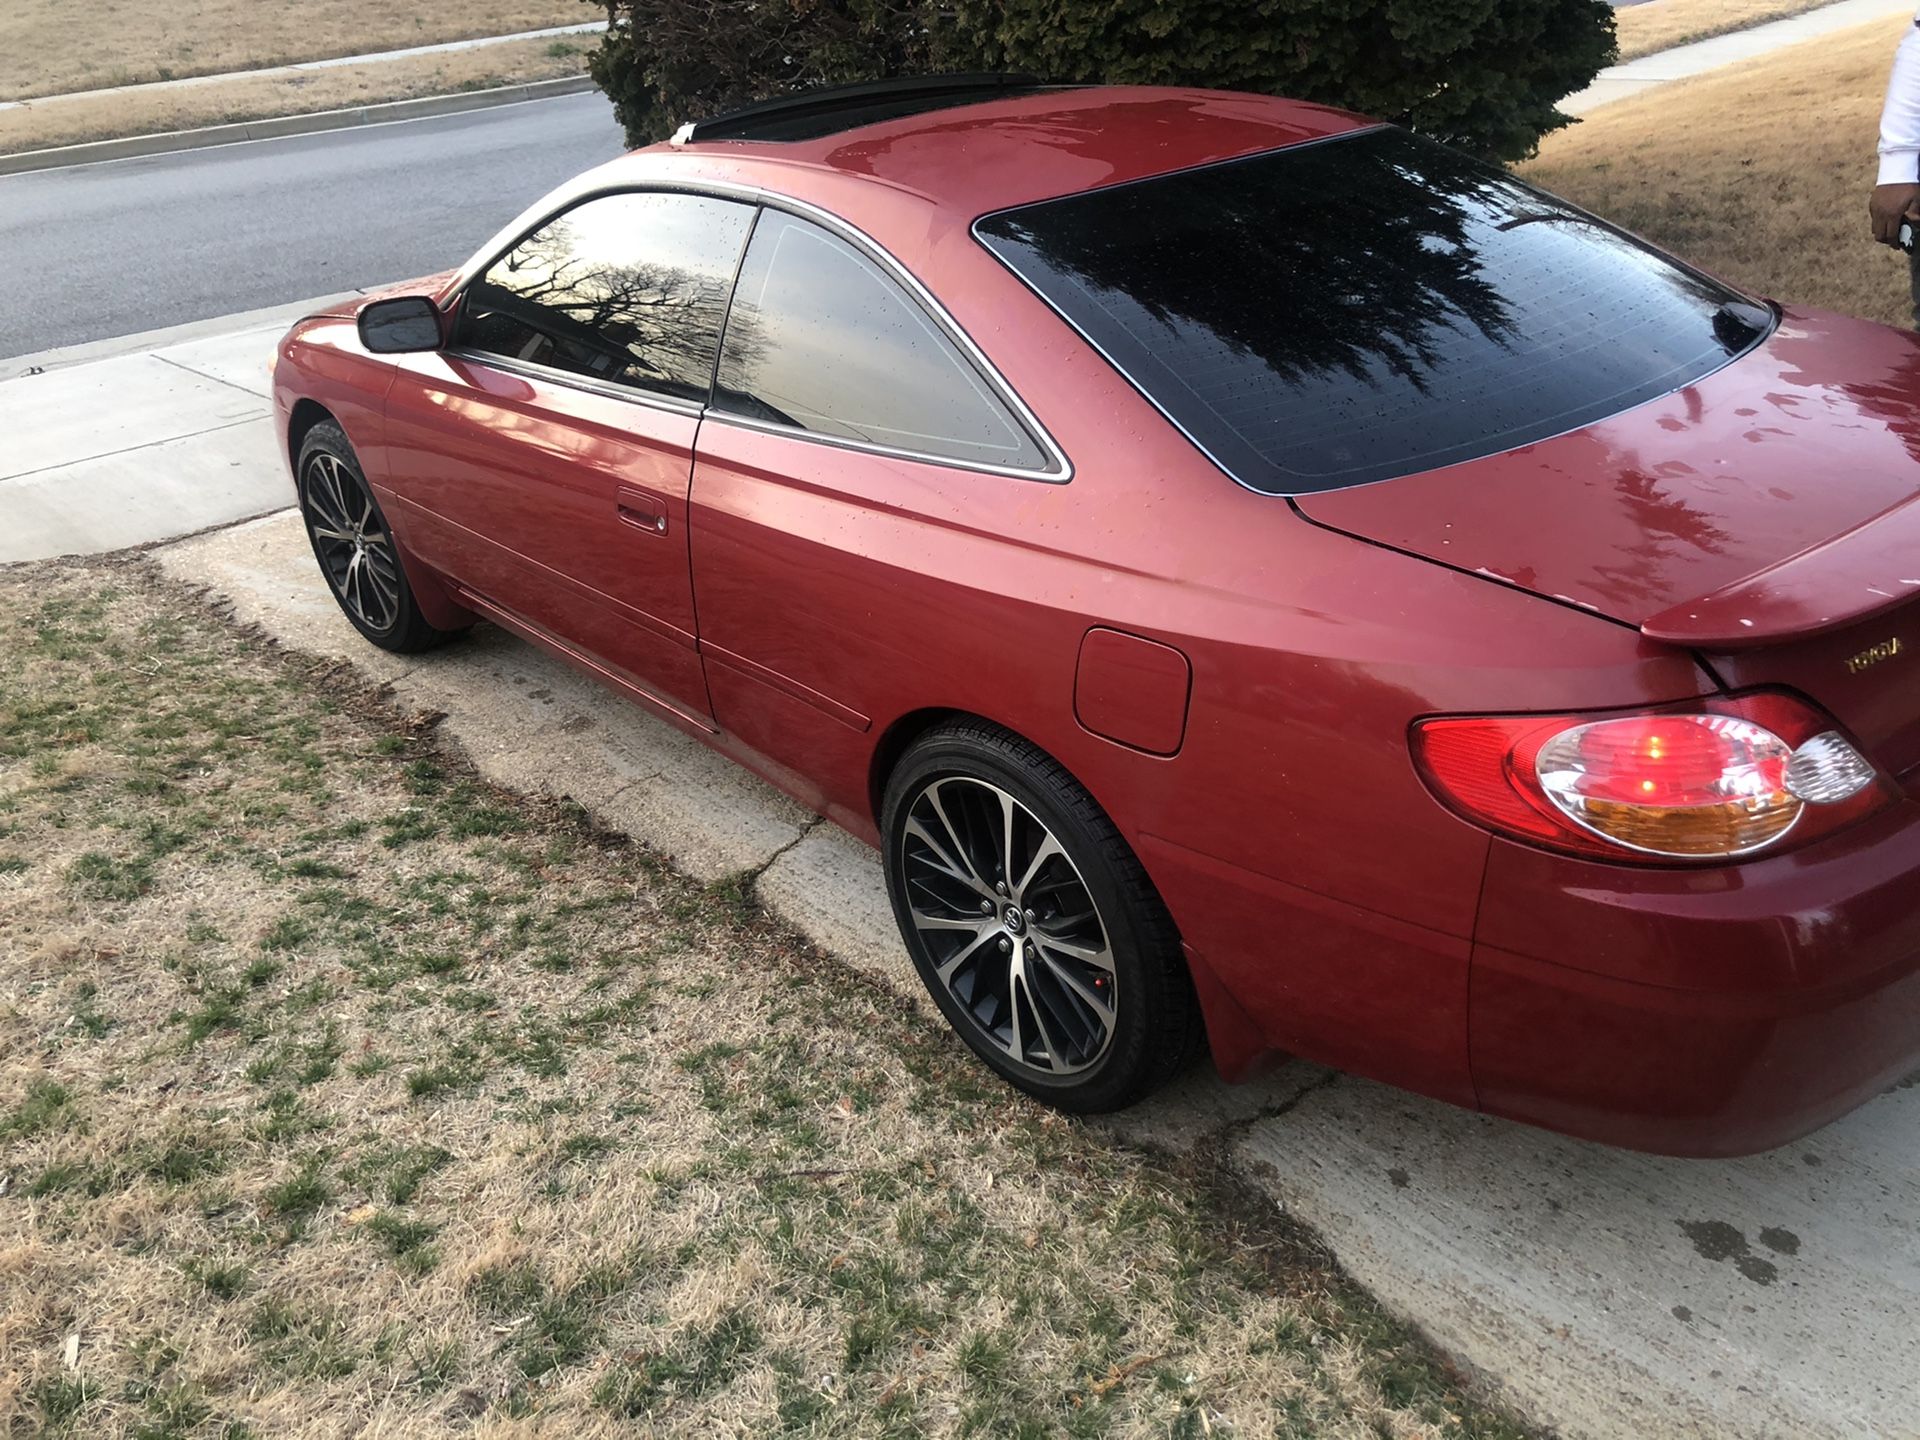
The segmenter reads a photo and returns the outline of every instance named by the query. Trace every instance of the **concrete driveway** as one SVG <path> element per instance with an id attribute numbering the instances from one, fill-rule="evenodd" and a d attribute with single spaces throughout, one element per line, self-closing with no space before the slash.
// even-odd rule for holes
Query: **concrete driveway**
<path id="1" fill-rule="evenodd" d="M 1114 1123 L 1123 1138 L 1178 1148 L 1215 1136 L 1232 1162 L 1292 1214 L 1318 1229 L 1353 1275 L 1533 1415 L 1569 1436 L 1920 1437 L 1920 1083 L 1894 1090 L 1803 1144 L 1741 1162 L 1680 1162 L 1614 1152 L 1431 1103 L 1350 1077 L 1296 1063 L 1257 1086 L 1230 1090 L 1203 1071 Z M 432 711 L 494 781 L 567 795 L 707 881 L 744 873 L 763 902 L 825 949 L 905 993 L 921 993 L 894 934 L 876 855 L 689 739 L 598 688 L 551 658 L 483 625 L 464 642 L 424 657 L 392 657 L 366 646 L 338 615 L 316 571 L 296 516 L 289 511 L 161 548 L 158 561 L 288 647 L 339 658 L 391 684 L 400 704 Z"/>

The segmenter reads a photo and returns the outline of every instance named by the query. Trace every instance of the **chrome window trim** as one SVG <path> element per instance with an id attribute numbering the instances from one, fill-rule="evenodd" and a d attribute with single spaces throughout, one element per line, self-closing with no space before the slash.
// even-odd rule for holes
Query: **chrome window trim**
<path id="1" fill-rule="evenodd" d="M 605 196 L 632 193 L 689 193 L 782 211 L 818 225 L 853 245 L 890 277 L 927 314 L 1040 447 L 1050 463 L 1043 470 L 1001 466 L 873 444 L 743 417 L 627 387 L 608 387 L 617 397 L 696 414 L 713 422 L 845 449 L 945 467 L 1051 484 L 1066 484 L 1075 476 L 1071 460 L 1012 385 L 925 285 L 900 261 L 864 231 L 819 206 L 753 186 L 721 181 L 664 179 L 595 186 L 567 196 L 564 201 L 529 222 L 514 227 L 503 242 L 499 237 L 462 266 L 441 307 L 446 311 L 461 301 L 472 282 L 533 232 L 572 208 Z M 588 377 L 508 359 L 505 368 L 523 365 L 538 378 L 599 393 L 610 393 Z M 502 357 L 461 348 L 443 352 L 489 364 L 502 364 Z M 727 311 L 730 318 L 733 296 L 729 293 Z M 750 228 L 742 259 L 753 236 Z"/>
<path id="2" fill-rule="evenodd" d="M 1001 466 L 891 447 L 807 430 L 709 408 L 704 415 L 704 422 L 904 461 L 1050 484 L 1064 484 L 1072 478 L 1070 473 Z"/>
<path id="3" fill-rule="evenodd" d="M 465 347 L 448 347 L 440 353 L 447 358 L 482 365 L 527 378 L 697 419 L 703 412 L 703 407 L 697 403 L 529 361 Z"/>

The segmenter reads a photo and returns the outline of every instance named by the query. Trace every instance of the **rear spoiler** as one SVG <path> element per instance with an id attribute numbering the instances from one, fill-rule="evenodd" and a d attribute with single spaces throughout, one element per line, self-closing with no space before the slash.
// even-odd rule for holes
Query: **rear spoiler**
<path id="1" fill-rule="evenodd" d="M 1858 526 L 1712 592 L 1681 603 L 1646 620 L 1639 628 L 1647 638 L 1690 648 L 1712 650 L 1750 647 L 1817 635 L 1859 622 L 1920 596 L 1920 496 L 1882 512 Z"/>

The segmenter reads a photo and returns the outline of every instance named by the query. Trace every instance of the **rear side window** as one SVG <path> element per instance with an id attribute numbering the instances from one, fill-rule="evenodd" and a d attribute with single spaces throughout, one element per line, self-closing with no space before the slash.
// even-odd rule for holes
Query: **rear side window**
<path id="1" fill-rule="evenodd" d="M 1096 346 L 1228 473 L 1255 490 L 1293 495 L 1363 484 L 1484 456 L 1584 426 L 1699 380 L 1763 339 L 1774 323 L 1771 311 L 1673 263 L 1498 170 L 1398 130 L 1381 129 L 1004 211 L 976 223 L 976 236 Z"/>
<path id="2" fill-rule="evenodd" d="M 770 209 L 763 212 L 742 266 L 720 360 L 714 407 L 723 412 L 820 436 L 971 464 L 1040 470 L 1048 458 L 990 385 L 924 310 L 873 262 L 844 240 L 804 220 Z"/>
<path id="3" fill-rule="evenodd" d="M 751 224 L 753 207 L 706 196 L 663 192 L 614 194 L 586 201 L 542 225 L 490 266 L 467 290 L 457 343 L 466 348 L 702 404 L 707 398 L 730 284 Z"/>

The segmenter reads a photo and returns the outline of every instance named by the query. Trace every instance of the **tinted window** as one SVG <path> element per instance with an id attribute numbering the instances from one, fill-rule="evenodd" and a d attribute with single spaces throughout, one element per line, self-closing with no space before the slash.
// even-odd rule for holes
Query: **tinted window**
<path id="1" fill-rule="evenodd" d="M 833 437 L 962 461 L 1038 469 L 1046 464 L 1040 449 L 977 372 L 925 312 L 873 263 L 843 240 L 807 222 L 772 210 L 764 212 L 748 249 L 727 326 L 714 404 L 721 410 Z"/>
<path id="2" fill-rule="evenodd" d="M 728 291 L 753 215 L 751 207 L 709 197 L 668 193 L 630 193 L 589 200 L 540 227 L 493 264 L 467 291 L 459 340 L 460 345 L 666 395 L 703 402 L 707 399 Z"/>
<path id="3" fill-rule="evenodd" d="M 1485 455 L 1578 428 L 1698 380 L 1754 344 L 1771 329 L 1772 313 L 1620 236 L 1497 170 L 1397 130 L 1379 130 L 1001 212 L 975 226 L 980 239 L 1106 354 L 1235 478 L 1265 492 L 1302 493 L 1375 481 Z"/>

